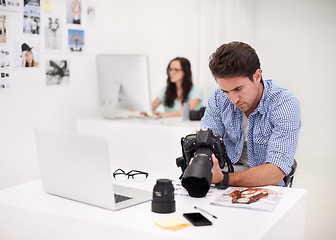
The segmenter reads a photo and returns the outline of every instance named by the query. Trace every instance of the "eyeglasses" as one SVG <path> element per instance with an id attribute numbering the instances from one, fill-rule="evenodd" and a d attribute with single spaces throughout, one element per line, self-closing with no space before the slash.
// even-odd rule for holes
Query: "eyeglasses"
<path id="1" fill-rule="evenodd" d="M 181 69 L 173 68 L 169 68 L 168 70 L 169 72 L 173 72 L 184 71 Z"/>
<path id="2" fill-rule="evenodd" d="M 132 170 L 126 173 L 125 171 L 119 168 L 115 172 L 114 170 L 113 177 L 118 181 L 127 181 L 131 176 L 133 180 L 138 181 L 143 181 L 148 177 L 148 173 L 146 172 L 141 171 L 137 170 Z"/>

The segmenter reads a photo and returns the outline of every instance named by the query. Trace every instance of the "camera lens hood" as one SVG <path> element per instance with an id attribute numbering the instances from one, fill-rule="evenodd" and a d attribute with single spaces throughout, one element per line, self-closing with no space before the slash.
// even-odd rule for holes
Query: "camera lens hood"
<path id="1" fill-rule="evenodd" d="M 198 154 L 194 159 L 191 164 L 187 167 L 183 175 L 182 181 L 182 185 L 188 192 L 191 197 L 203 197 L 206 195 L 210 188 L 212 180 L 212 171 L 211 173 L 212 165 L 212 161 L 209 161 L 209 156 L 201 154 Z"/>

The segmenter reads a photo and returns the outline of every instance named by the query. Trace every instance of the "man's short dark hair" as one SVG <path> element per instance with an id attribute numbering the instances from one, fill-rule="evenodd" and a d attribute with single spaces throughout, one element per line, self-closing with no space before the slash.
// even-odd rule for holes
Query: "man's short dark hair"
<path id="1" fill-rule="evenodd" d="M 241 42 L 232 42 L 225 44 L 221 45 L 210 57 L 209 66 L 211 72 L 215 79 L 220 78 L 243 77 L 247 77 L 253 81 L 253 75 L 257 69 L 260 69 L 260 62 L 255 50 L 249 45 L 245 43 Z"/>

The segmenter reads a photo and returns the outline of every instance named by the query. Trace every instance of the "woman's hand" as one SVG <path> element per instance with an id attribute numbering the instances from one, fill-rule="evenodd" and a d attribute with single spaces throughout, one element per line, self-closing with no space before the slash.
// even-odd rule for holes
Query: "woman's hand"
<path id="1" fill-rule="evenodd" d="M 153 114 L 160 118 L 167 117 L 167 113 L 165 112 L 159 112 L 155 111 L 154 113 L 153 111 Z"/>

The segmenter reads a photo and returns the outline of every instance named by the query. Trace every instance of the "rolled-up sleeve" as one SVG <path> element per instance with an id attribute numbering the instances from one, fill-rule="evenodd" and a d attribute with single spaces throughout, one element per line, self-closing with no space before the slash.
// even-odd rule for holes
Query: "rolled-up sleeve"
<path id="1" fill-rule="evenodd" d="M 293 97 L 291 98 L 287 98 L 281 101 L 275 106 L 272 108 L 271 115 L 271 122 L 274 127 L 270 139 L 269 139 L 267 152 L 266 161 L 273 164 L 277 166 L 287 175 L 291 172 L 291 167 L 293 164 L 298 143 L 299 135 L 301 124 L 301 115 L 300 104 L 298 100 Z"/>

